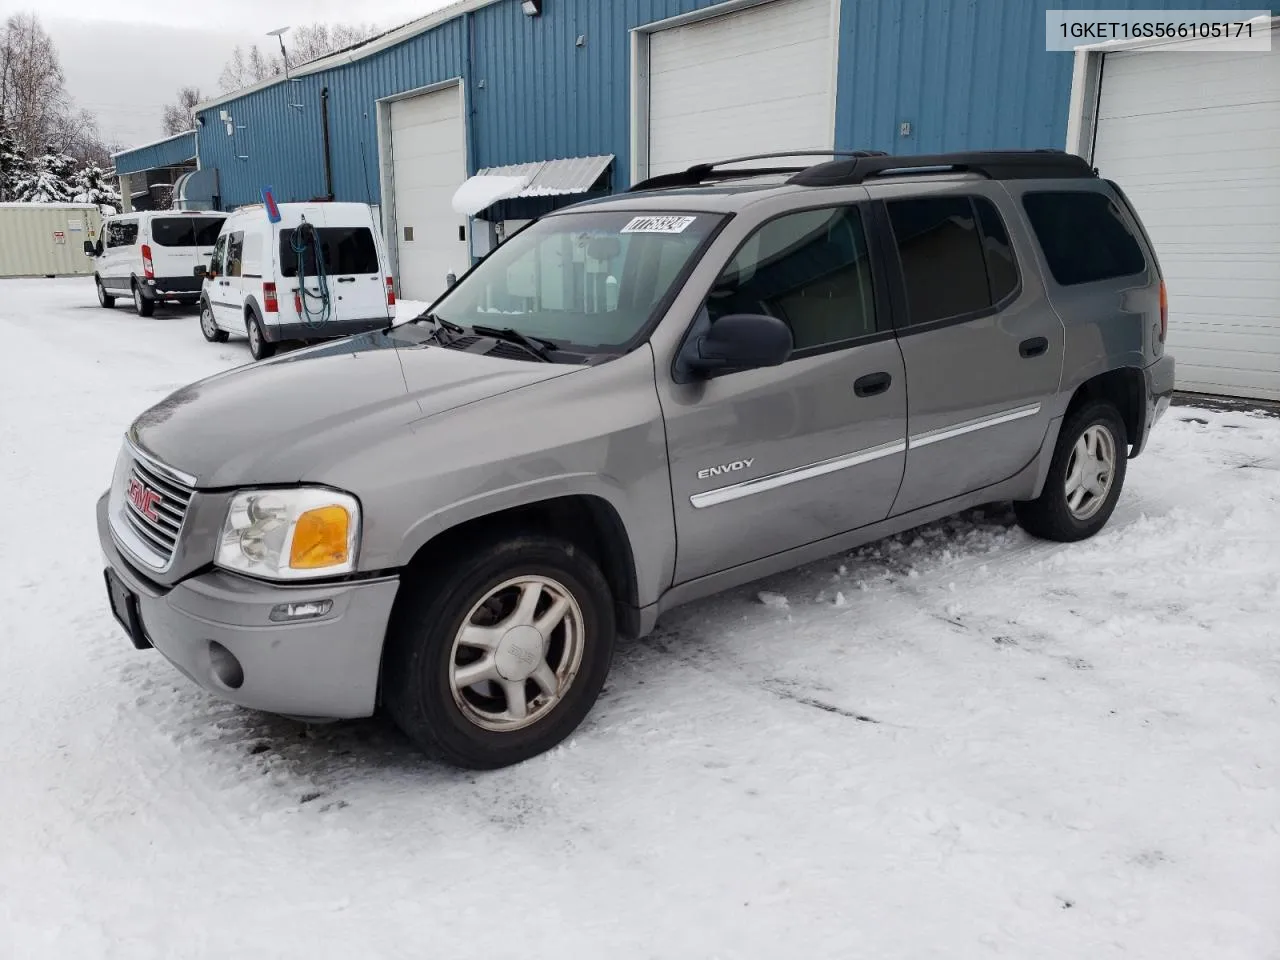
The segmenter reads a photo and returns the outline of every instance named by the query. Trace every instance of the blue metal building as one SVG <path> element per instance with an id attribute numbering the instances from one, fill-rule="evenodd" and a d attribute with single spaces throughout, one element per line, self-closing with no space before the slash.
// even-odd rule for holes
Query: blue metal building
<path id="1" fill-rule="evenodd" d="M 447 200 L 463 179 L 481 170 L 508 165 L 553 184 L 522 210 L 507 204 L 496 219 L 518 219 L 574 193 L 624 188 L 636 178 L 704 159 L 787 148 L 867 148 L 910 154 L 969 148 L 1064 147 L 1073 55 L 1045 52 L 1045 0 L 464 0 L 383 36 L 295 69 L 294 73 L 201 105 L 195 137 L 200 168 L 216 172 L 215 204 L 227 208 L 257 201 L 265 184 L 283 201 L 330 197 L 380 204 L 390 251 L 406 296 L 427 296 L 491 241 L 483 226 L 453 213 Z M 1208 7 L 1202 3 L 1111 0 L 1108 8 Z M 119 170 L 141 170 L 151 147 L 118 155 Z M 574 168 L 534 165 L 576 158 Z M 1097 6 L 1070 0 L 1053 8 Z"/>

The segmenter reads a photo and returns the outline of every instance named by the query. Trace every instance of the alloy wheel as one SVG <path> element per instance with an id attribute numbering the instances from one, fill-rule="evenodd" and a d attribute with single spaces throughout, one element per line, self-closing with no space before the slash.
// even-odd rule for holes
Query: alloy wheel
<path id="1" fill-rule="evenodd" d="M 528 727 L 553 711 L 572 685 L 581 663 L 585 640 L 584 617 L 580 606 L 568 589 L 549 577 L 527 575 L 505 581 L 487 592 L 469 611 L 455 637 L 449 661 L 449 685 L 456 705 L 470 722 L 486 730 L 508 732 Z"/>
<path id="2" fill-rule="evenodd" d="M 1064 486 L 1067 506 L 1073 518 L 1079 521 L 1088 520 L 1098 512 L 1106 500 L 1115 475 L 1116 447 L 1112 434 L 1105 426 L 1095 423 L 1083 432 L 1073 448 L 1068 464 Z"/>

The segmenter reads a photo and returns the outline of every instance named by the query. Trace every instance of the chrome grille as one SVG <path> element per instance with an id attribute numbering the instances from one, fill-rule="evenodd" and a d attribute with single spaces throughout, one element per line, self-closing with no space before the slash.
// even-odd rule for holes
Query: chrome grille
<path id="1" fill-rule="evenodd" d="M 122 516 L 131 531 L 155 554 L 162 564 L 168 564 L 172 557 L 193 492 L 190 488 L 166 476 L 144 460 L 134 457 L 131 462 L 124 483 Z M 135 481 L 144 489 L 153 491 L 160 499 L 149 503 L 154 519 L 145 512 L 130 493 Z"/>

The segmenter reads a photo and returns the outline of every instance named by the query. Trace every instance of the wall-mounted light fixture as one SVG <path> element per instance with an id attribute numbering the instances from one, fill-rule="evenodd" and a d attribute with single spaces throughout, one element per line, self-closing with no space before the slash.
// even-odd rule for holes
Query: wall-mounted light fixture
<path id="1" fill-rule="evenodd" d="M 542 13 L 543 0 L 523 0 L 522 7 L 524 14 L 531 17 L 538 16 Z"/>

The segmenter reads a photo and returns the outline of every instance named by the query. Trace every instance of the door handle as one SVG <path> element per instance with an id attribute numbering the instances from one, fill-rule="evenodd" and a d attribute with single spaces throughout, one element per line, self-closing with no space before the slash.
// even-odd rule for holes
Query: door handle
<path id="1" fill-rule="evenodd" d="M 338 283 L 350 283 L 355 282 L 356 277 L 341 277 L 336 279 Z"/>
<path id="2" fill-rule="evenodd" d="M 857 397 L 868 397 L 886 392 L 893 381 L 891 375 L 886 372 L 878 372 L 860 377 L 854 383 L 854 392 Z"/>
<path id="3" fill-rule="evenodd" d="M 1019 347 L 1019 352 L 1022 358 L 1032 358 L 1040 356 L 1046 353 L 1048 348 L 1048 340 L 1044 337 L 1035 337 L 1022 341 Z"/>

